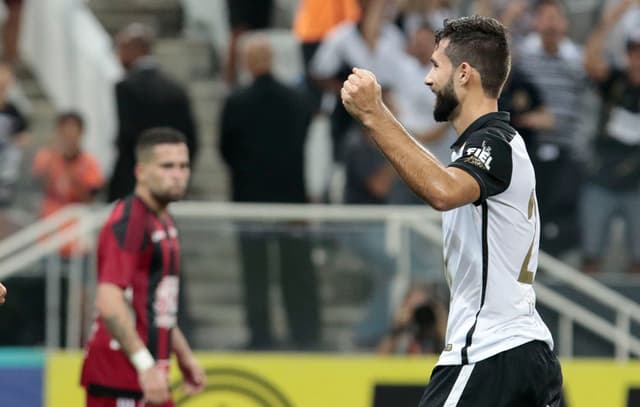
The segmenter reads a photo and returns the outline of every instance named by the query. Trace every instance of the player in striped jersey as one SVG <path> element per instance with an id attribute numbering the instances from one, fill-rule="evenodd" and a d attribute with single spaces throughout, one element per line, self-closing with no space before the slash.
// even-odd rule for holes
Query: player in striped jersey
<path id="1" fill-rule="evenodd" d="M 187 341 L 177 325 L 180 260 L 178 233 L 173 220 L 167 209 L 168 203 L 181 199 L 185 192 L 190 173 L 188 150 L 184 136 L 175 130 L 164 128 L 156 128 L 143 132 L 137 145 L 136 188 L 133 195 L 117 202 L 100 233 L 98 244 L 98 284 L 96 304 L 98 315 L 87 349 L 82 371 L 81 383 L 87 389 L 86 407 L 141 407 L 149 404 L 172 407 L 168 380 L 170 357 L 175 354 L 184 378 L 187 392 L 197 392 L 204 388 L 205 373 L 193 356 Z"/>

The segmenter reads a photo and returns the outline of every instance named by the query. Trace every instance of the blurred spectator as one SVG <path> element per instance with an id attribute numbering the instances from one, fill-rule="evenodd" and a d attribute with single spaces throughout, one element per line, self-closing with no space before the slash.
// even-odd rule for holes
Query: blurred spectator
<path id="1" fill-rule="evenodd" d="M 55 138 L 50 146 L 41 148 L 36 154 L 33 164 L 33 175 L 41 182 L 44 192 L 40 213 L 43 218 L 49 216 L 68 205 L 75 204 L 85 204 L 93 202 L 104 182 L 97 159 L 91 154 L 82 150 L 82 139 L 84 128 L 84 120 L 77 112 L 67 112 L 59 115 L 57 119 Z M 81 246 L 83 242 L 73 242 L 62 247 L 60 251 L 61 256 L 66 259 L 75 254 L 84 254 L 87 248 Z"/>
<path id="2" fill-rule="evenodd" d="M 435 46 L 435 35 L 433 29 L 425 24 L 416 28 L 409 39 L 406 55 L 400 54 L 395 59 L 395 64 L 398 71 L 393 82 L 394 99 L 400 121 L 414 138 L 426 147 L 443 163 L 448 163 L 450 159 L 450 146 L 454 140 L 448 137 L 452 127 L 447 123 L 437 123 L 432 115 L 436 99 L 435 94 L 425 85 L 420 87 L 431 68 L 430 59 Z M 391 203 L 399 204 L 416 203 L 422 202 L 405 185 L 403 181 L 399 179 L 398 186 L 391 194 Z"/>
<path id="3" fill-rule="evenodd" d="M 431 69 L 431 58 L 435 45 L 435 35 L 433 29 L 425 23 L 415 29 L 409 39 L 406 56 L 400 55 L 394 60 L 398 73 L 393 84 L 393 91 L 400 121 L 415 139 L 424 146 L 444 164 L 450 163 L 451 146 L 457 137 L 449 123 L 437 123 L 432 115 L 437 97 L 426 85 L 420 86 Z M 412 275 L 424 281 L 440 280 L 442 273 L 442 250 L 422 236 L 412 231 L 407 235 Z M 388 203 L 399 205 L 423 205 L 423 201 L 412 191 L 400 177 L 396 177 L 393 187 L 389 195 Z"/>
<path id="4" fill-rule="evenodd" d="M 27 139 L 27 121 L 15 105 L 8 101 L 8 95 L 9 87 L 13 84 L 14 78 L 12 70 L 8 65 L 0 65 L 0 207 L 7 206 L 13 201 L 15 185 L 18 179 L 23 152 Z"/>
<path id="5" fill-rule="evenodd" d="M 361 18 L 357 23 L 347 22 L 340 25 L 327 36 L 316 52 L 311 63 L 310 71 L 312 75 L 326 91 L 338 94 L 343 82 L 351 72 L 353 67 L 359 67 L 371 70 L 381 83 L 391 84 L 396 75 L 396 67 L 389 61 L 394 61 L 398 53 L 404 51 L 406 41 L 401 31 L 389 21 L 392 16 L 386 14 L 390 10 L 387 4 L 389 0 L 361 0 Z M 355 122 L 352 117 L 348 114 L 341 103 L 337 103 L 331 118 L 331 129 L 334 151 L 334 159 L 342 162 L 345 137 L 350 129 L 354 128 Z"/>
<path id="6" fill-rule="evenodd" d="M 553 115 L 553 126 L 549 131 L 538 131 L 538 148 L 532 156 L 533 163 L 536 168 L 537 182 L 537 189 L 542 227 L 541 249 L 555 255 L 560 255 L 576 248 L 579 240 L 577 201 L 581 183 L 581 171 L 577 159 L 585 142 L 578 133 L 578 125 L 581 119 L 581 97 L 585 84 L 581 50 L 566 36 L 568 24 L 562 4 L 557 0 L 541 0 L 536 4 L 534 24 L 536 30 L 515 47 L 519 52 L 516 58 L 517 65 L 538 88 L 541 92 L 543 101 Z"/>
<path id="7" fill-rule="evenodd" d="M 302 203 L 307 201 L 304 179 L 304 146 L 313 111 L 304 96 L 277 81 L 272 75 L 272 49 L 267 37 L 257 34 L 246 41 L 246 56 L 248 69 L 254 79 L 249 87 L 235 91 L 225 102 L 221 119 L 220 152 L 231 173 L 232 200 L 236 202 L 259 202 Z M 254 349 L 268 349 L 274 346 L 271 326 L 268 267 L 271 249 L 277 248 L 280 267 L 281 286 L 292 340 L 297 347 L 303 349 L 317 345 L 320 332 L 319 306 L 315 275 L 310 255 L 310 243 L 307 228 L 300 224 L 285 225 L 281 228 L 259 228 L 246 224 L 240 224 L 239 241 L 243 267 L 246 316 L 251 338 L 247 348 Z"/>
<path id="8" fill-rule="evenodd" d="M 35 156 L 32 167 L 33 176 L 39 181 L 42 186 L 44 194 L 41 206 L 40 214 L 43 218 L 49 216 L 71 204 L 87 204 L 93 202 L 104 182 L 98 161 L 94 156 L 82 149 L 82 139 L 84 127 L 84 120 L 77 112 L 67 112 L 58 115 L 56 125 L 56 133 L 51 145 L 40 149 Z M 62 298 L 66 298 L 70 293 L 69 273 L 75 260 L 80 270 L 88 270 L 88 253 L 91 248 L 85 240 L 77 240 L 60 247 L 59 253 L 64 271 L 61 282 Z M 60 344 L 66 343 L 67 309 L 68 301 L 62 301 L 60 312 L 61 329 L 60 334 Z M 85 321 L 85 304 L 87 296 L 86 285 L 82 284 L 81 291 L 71 293 L 78 299 L 81 321 Z M 83 283 L 87 282 L 85 273 L 81 273 L 80 277 Z M 63 226 L 66 228 L 75 225 L 70 223 Z"/>
<path id="9" fill-rule="evenodd" d="M 344 196 L 344 204 L 383 204 L 387 203 L 390 191 L 397 177 L 395 170 L 387 161 L 375 144 L 364 127 L 360 127 L 360 131 L 352 132 L 345 149 L 346 182 Z M 392 99 L 390 90 L 383 89 L 383 99 L 390 110 L 394 110 L 395 105 Z"/>
<path id="10" fill-rule="evenodd" d="M 627 53 L 625 45 L 627 34 L 636 27 L 640 27 L 640 2 L 636 2 L 628 8 L 615 26 L 610 30 L 606 40 L 607 46 L 604 51 L 612 66 L 619 67 L 624 67 L 627 63 Z M 625 0 L 609 0 L 603 3 L 602 9 L 610 10 Z"/>
<path id="11" fill-rule="evenodd" d="M 18 44 L 22 11 L 23 5 L 23 0 L 4 0 L 7 10 L 7 16 L 3 28 L 3 58 L 5 62 L 13 66 L 18 62 Z"/>
<path id="12" fill-rule="evenodd" d="M 442 28 L 444 19 L 455 17 L 456 14 L 453 9 L 451 0 L 400 0 L 398 5 L 399 11 L 398 16 L 396 21 L 398 25 L 405 33 L 407 37 L 411 37 L 417 29 L 426 24 L 436 29 Z"/>
<path id="13" fill-rule="evenodd" d="M 115 86 L 119 126 L 116 144 L 118 154 L 112 177 L 109 184 L 108 197 L 109 202 L 122 198 L 133 192 L 135 182 L 134 173 L 135 160 L 134 147 L 140 134 L 145 130 L 155 127 L 171 127 L 183 133 L 187 140 L 192 168 L 197 154 L 198 140 L 194 121 L 188 96 L 183 87 L 162 72 L 158 63 L 152 55 L 154 36 L 149 28 L 139 23 L 135 23 L 128 26 L 117 35 L 116 39 L 120 61 L 127 72 L 126 77 Z"/>
<path id="14" fill-rule="evenodd" d="M 476 0 L 473 5 L 473 13 L 496 18 L 507 27 L 515 42 L 517 42 L 530 33 L 532 28 L 533 13 L 535 6 L 536 0 Z"/>
<path id="15" fill-rule="evenodd" d="M 230 26 L 231 28 L 231 36 L 228 51 L 226 72 L 225 79 L 229 85 L 236 85 L 238 68 L 237 67 L 238 47 L 240 37 L 247 31 L 265 29 L 269 27 L 270 23 L 273 6 L 273 0 L 227 0 L 227 6 Z"/>
<path id="16" fill-rule="evenodd" d="M 546 108 L 539 90 L 537 86 L 533 83 L 528 78 L 517 65 L 514 65 L 506 82 L 499 99 L 499 110 L 509 112 L 511 116 L 511 123 L 518 131 L 523 138 L 530 156 L 532 158 L 538 148 L 537 135 L 537 131 L 548 131 L 553 129 L 554 125 L 554 117 Z"/>
<path id="17" fill-rule="evenodd" d="M 344 233 L 344 245 L 351 248 L 364 262 L 371 277 L 372 287 L 364 317 L 355 329 L 355 342 L 359 347 L 374 348 L 384 336 L 391 321 L 391 292 L 396 269 L 396 265 L 391 257 L 387 254 L 386 241 L 386 225 L 379 223 L 358 224 L 352 233 Z M 378 149 L 366 130 L 352 133 L 345 151 L 346 182 L 344 197 L 345 204 L 388 204 L 395 198 L 397 203 L 420 203 L 418 198 L 411 202 L 407 196 L 415 197 Z M 440 262 L 437 278 L 441 277 L 441 250 L 434 250 L 432 246 L 412 234 L 409 238 L 412 271 L 421 278 L 436 268 L 435 261 Z M 383 89 L 383 100 L 390 110 L 395 111 L 397 98 L 392 98 L 393 93 L 388 89 Z M 432 93 L 426 87 L 421 91 Z M 403 196 L 399 197 L 401 188 Z"/>
<path id="18" fill-rule="evenodd" d="M 581 211 L 583 228 L 584 269 L 588 272 L 599 272 L 610 232 L 611 219 L 616 215 L 624 216 L 628 248 L 631 258 L 631 270 L 640 274 L 640 215 L 637 210 L 640 206 L 640 27 L 631 32 L 626 40 L 627 60 L 626 68 L 622 70 L 611 67 L 603 55 L 606 35 L 636 1 L 630 0 L 623 0 L 606 15 L 588 40 L 586 51 L 585 66 L 588 74 L 592 80 L 596 82 L 602 101 L 599 130 L 595 140 L 593 156 L 588 165 L 588 180 L 581 203 Z"/>
<path id="19" fill-rule="evenodd" d="M 300 0 L 294 20 L 293 30 L 301 45 L 305 72 L 306 86 L 316 111 L 320 108 L 322 91 L 312 79 L 309 70 L 311 61 L 317 49 L 327 34 L 336 26 L 344 21 L 355 22 L 360 18 L 359 0 Z"/>
<path id="20" fill-rule="evenodd" d="M 378 345 L 378 353 L 385 354 L 439 354 L 444 348 L 446 313 L 440 303 L 432 299 L 426 287 L 420 286 L 410 288 L 394 317 L 393 326 L 389 333 Z"/>
<path id="21" fill-rule="evenodd" d="M 355 341 L 358 346 L 365 347 L 375 346 L 386 330 L 390 321 L 390 293 L 395 269 L 392 259 L 387 254 L 385 243 L 386 227 L 384 223 L 377 222 L 357 225 L 352 232 L 343 234 L 344 245 L 352 249 L 364 262 L 372 282 L 372 288 L 364 318 L 355 328 Z M 353 133 L 345 149 L 346 179 L 344 197 L 344 204 L 386 204 L 392 187 L 397 177 L 394 169 L 387 161 L 364 129 L 362 131 Z"/>

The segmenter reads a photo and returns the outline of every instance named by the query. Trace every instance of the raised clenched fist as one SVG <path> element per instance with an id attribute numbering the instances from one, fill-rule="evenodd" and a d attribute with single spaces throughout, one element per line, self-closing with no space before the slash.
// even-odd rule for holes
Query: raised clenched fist
<path id="1" fill-rule="evenodd" d="M 341 92 L 342 101 L 347 111 L 357 119 L 366 124 L 368 117 L 382 111 L 383 107 L 381 92 L 381 88 L 372 72 L 363 69 L 355 68 L 344 83 Z"/>

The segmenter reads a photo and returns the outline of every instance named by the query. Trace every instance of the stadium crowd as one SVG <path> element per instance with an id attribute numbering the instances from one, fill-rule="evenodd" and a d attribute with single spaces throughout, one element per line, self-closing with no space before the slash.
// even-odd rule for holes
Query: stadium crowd
<path id="1" fill-rule="evenodd" d="M 541 248 L 551 254 L 578 263 L 587 274 L 598 276 L 607 253 L 613 219 L 624 218 L 628 263 L 625 272 L 640 273 L 640 87 L 640 2 L 633 0 L 610 1 L 590 18 L 591 30 L 579 33 L 572 31 L 569 5 L 557 0 L 299 0 L 290 28 L 300 44 L 305 70 L 296 87 L 282 82 L 272 73 L 275 55 L 268 34 L 275 5 L 272 0 L 227 0 L 231 39 L 220 76 L 228 90 L 220 116 L 218 152 L 202 151 L 191 102 L 184 86 L 166 74 L 153 54 L 154 32 L 139 22 L 123 28 L 113 40 L 126 75 L 115 87 L 119 127 L 115 140 L 117 159 L 112 174 L 102 174 L 93 157 L 80 146 L 85 121 L 79 112 L 59 112 L 50 145 L 41 146 L 30 167 L 42 190 L 41 216 L 46 216 L 69 204 L 117 200 L 133 192 L 136 138 L 145 130 L 164 125 L 180 130 L 187 139 L 193 171 L 197 172 L 198 154 L 219 154 L 230 173 L 231 201 L 268 203 L 419 204 L 419 200 L 406 186 L 339 101 L 339 90 L 354 65 L 372 71 L 384 88 L 387 103 L 417 140 L 446 164 L 450 158 L 450 146 L 457 136 L 450 126 L 433 120 L 434 95 L 422 82 L 431 68 L 435 32 L 442 27 L 443 19 L 469 14 L 493 15 L 510 29 L 514 63 L 500 100 L 500 109 L 510 112 L 513 126 L 522 134 L 537 175 L 537 191 L 542 223 Z M 274 347 L 267 304 L 266 237 L 279 241 L 283 300 L 288 316 L 291 340 L 296 349 L 318 349 L 321 334 L 320 301 L 307 226 L 293 223 L 283 231 L 246 229 L 238 235 L 243 276 L 247 325 L 251 334 L 248 349 L 270 349 Z M 417 277 L 398 310 L 389 310 L 391 260 L 384 255 L 384 231 L 373 226 L 361 242 L 342 242 L 360 256 L 371 271 L 373 283 L 367 312 L 355 335 L 359 347 L 382 352 L 438 353 L 442 346 L 443 301 L 432 287 L 422 285 L 439 266 L 440 254 L 427 252 L 416 262 L 429 270 Z M 22 154 L 28 142 L 29 117 L 12 98 L 10 88 L 21 68 L 15 44 L 19 1 L 7 1 L 9 14 L 5 24 L 3 64 L 0 68 L 0 208 L 15 206 L 16 183 L 28 174 L 20 173 Z M 318 117 L 329 117 L 332 147 L 330 182 L 322 193 L 311 197 L 304 185 L 304 147 L 311 124 Z M 248 85 L 239 85 L 238 72 L 244 59 L 252 79 Z M 7 219 L 0 213 L 0 237 L 10 233 Z M 64 247 L 62 257 L 85 252 Z M 340 194 L 330 194 L 337 184 Z"/>

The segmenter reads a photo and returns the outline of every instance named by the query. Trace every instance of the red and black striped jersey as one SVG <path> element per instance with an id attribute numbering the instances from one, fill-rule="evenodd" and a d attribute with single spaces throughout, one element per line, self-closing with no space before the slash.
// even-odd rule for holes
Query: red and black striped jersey
<path id="1" fill-rule="evenodd" d="M 171 217 L 167 216 L 162 219 L 137 196 L 131 196 L 117 203 L 99 235 L 97 254 L 98 284 L 110 283 L 122 288 L 135 319 L 136 330 L 157 362 L 168 364 L 171 352 L 171 331 L 177 322 L 180 261 L 180 250 L 177 230 Z M 136 371 L 116 340 L 111 337 L 102 319 L 97 316 L 88 345 L 83 366 L 81 382 L 91 392 L 118 397 L 130 397 L 140 391 Z"/>

